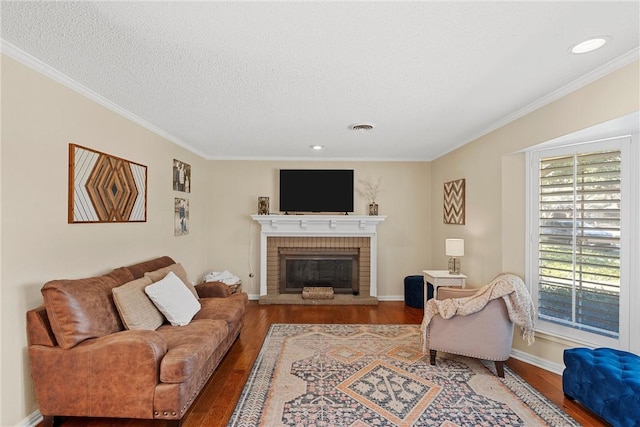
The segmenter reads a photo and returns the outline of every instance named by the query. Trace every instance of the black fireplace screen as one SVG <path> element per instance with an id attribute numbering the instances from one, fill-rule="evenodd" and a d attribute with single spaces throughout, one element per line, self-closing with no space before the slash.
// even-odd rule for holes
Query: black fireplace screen
<path id="1" fill-rule="evenodd" d="M 304 287 L 333 287 L 335 293 L 358 293 L 358 259 L 357 255 L 281 255 L 280 288 L 280 293 L 300 293 Z"/>

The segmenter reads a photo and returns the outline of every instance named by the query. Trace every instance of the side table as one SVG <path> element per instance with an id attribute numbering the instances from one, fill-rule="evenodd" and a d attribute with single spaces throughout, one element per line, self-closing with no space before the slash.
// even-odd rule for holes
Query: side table
<path id="1" fill-rule="evenodd" d="M 437 291 L 439 286 L 458 287 L 465 287 L 466 280 L 467 276 L 463 274 L 449 274 L 448 270 L 423 270 L 424 282 L 424 295 L 427 296 L 427 283 L 431 283 L 434 289 L 434 298 L 437 298 Z"/>

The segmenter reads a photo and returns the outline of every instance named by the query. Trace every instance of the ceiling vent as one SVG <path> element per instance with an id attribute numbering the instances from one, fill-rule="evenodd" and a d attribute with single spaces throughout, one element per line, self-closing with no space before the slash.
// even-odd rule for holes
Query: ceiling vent
<path id="1" fill-rule="evenodd" d="M 355 131 L 359 131 L 363 132 L 365 131 L 369 131 L 373 129 L 373 125 L 369 124 L 357 124 L 352 126 L 351 125 L 351 129 Z"/>

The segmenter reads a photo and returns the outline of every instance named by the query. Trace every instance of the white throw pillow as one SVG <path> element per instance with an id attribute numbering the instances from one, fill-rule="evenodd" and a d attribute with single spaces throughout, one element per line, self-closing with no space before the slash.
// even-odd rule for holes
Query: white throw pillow
<path id="1" fill-rule="evenodd" d="M 201 308 L 200 303 L 175 273 L 169 272 L 164 278 L 145 288 L 145 292 L 154 304 L 173 326 L 180 326 L 187 325 L 193 317 Z"/>

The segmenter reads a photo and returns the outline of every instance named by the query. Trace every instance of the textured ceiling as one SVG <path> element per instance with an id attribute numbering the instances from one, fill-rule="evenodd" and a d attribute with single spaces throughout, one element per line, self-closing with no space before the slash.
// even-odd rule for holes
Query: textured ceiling
<path id="1" fill-rule="evenodd" d="M 640 2 L 591 1 L 549 2 L 178 2 L 21 2 L 2 1 L 2 38 L 5 46 L 32 56 L 114 104 L 194 152 L 211 159 L 249 158 L 431 160 L 505 123 L 597 70 L 638 59 Z M 603 48 L 587 55 L 569 54 L 569 46 L 594 35 L 606 35 L 612 40 Z M 361 133 L 350 130 L 351 124 L 372 123 L 375 130 Z M 312 144 L 325 145 L 319 153 L 309 149 Z"/>

